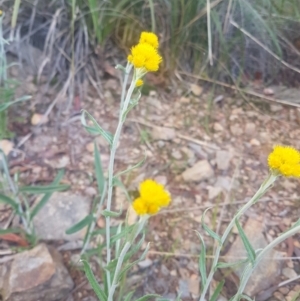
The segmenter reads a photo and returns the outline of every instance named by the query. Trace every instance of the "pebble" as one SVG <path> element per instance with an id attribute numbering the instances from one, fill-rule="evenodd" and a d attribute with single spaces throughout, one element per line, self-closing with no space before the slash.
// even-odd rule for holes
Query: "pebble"
<path id="1" fill-rule="evenodd" d="M 143 269 L 147 268 L 151 266 L 153 262 L 151 259 L 147 258 L 144 260 L 139 262 L 138 265 L 139 267 Z"/>
<path id="2" fill-rule="evenodd" d="M 294 269 L 288 268 L 283 268 L 282 273 L 286 278 L 291 279 L 296 278 L 298 276 Z"/>
<path id="3" fill-rule="evenodd" d="M 280 287 L 279 290 L 283 295 L 287 295 L 289 292 L 289 288 L 287 287 Z"/>
<path id="4" fill-rule="evenodd" d="M 254 146 L 259 146 L 262 144 L 256 139 L 251 139 L 250 142 L 251 145 Z"/>

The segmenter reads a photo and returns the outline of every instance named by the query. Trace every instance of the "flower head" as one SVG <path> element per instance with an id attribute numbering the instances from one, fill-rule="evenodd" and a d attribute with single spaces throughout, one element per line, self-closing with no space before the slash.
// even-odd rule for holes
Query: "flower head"
<path id="1" fill-rule="evenodd" d="M 138 87 L 142 86 L 144 83 L 142 79 L 138 79 L 136 82 L 135 86 Z"/>
<path id="2" fill-rule="evenodd" d="M 128 61 L 133 64 L 134 68 L 143 68 L 147 71 L 157 71 L 159 67 L 160 62 L 162 61 L 162 57 L 158 54 L 157 50 L 151 45 L 147 43 L 140 43 L 131 48 L 131 53 L 128 57 Z"/>
<path id="3" fill-rule="evenodd" d="M 164 186 L 150 179 L 148 179 L 141 183 L 139 188 L 140 196 L 133 201 L 132 205 L 137 214 L 142 215 L 148 214 L 151 215 L 155 214 L 163 207 L 168 206 L 171 200 L 170 194 L 164 189 Z"/>
<path id="4" fill-rule="evenodd" d="M 149 44 L 155 48 L 156 49 L 158 48 L 159 44 L 157 35 L 151 32 L 142 32 L 140 38 L 139 43 L 145 43 Z"/>
<path id="5" fill-rule="evenodd" d="M 273 173 L 280 174 L 287 177 L 300 177 L 300 152 L 295 149 L 292 147 L 287 146 L 283 146 L 277 145 L 279 146 L 275 146 L 273 150 L 270 154 L 268 158 L 268 164 L 270 168 Z"/>

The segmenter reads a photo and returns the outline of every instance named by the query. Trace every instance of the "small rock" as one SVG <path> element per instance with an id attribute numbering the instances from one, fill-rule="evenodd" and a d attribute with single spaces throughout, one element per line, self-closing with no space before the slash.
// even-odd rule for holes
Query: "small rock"
<path id="1" fill-rule="evenodd" d="M 216 104 L 220 102 L 224 99 L 224 96 L 223 95 L 219 95 L 212 101 Z"/>
<path id="2" fill-rule="evenodd" d="M 272 104 L 274 105 L 270 105 L 270 110 L 275 113 L 276 112 L 277 112 L 281 111 L 283 107 L 281 106 L 283 105 L 278 105 Z"/>
<path id="3" fill-rule="evenodd" d="M 221 191 L 222 193 L 222 188 L 220 187 L 208 187 L 208 196 L 209 200 L 211 200 L 215 198 L 220 195 Z"/>
<path id="4" fill-rule="evenodd" d="M 231 124 L 230 129 L 231 133 L 235 136 L 239 136 L 243 134 L 243 131 L 240 125 L 236 124 L 232 125 Z"/>
<path id="5" fill-rule="evenodd" d="M 251 145 L 254 146 L 259 146 L 262 144 L 256 139 L 251 139 L 250 142 Z"/>
<path id="6" fill-rule="evenodd" d="M 46 301 L 63 300 L 71 290 L 73 288 L 74 284 L 62 262 L 60 254 L 54 249 L 47 248 L 46 244 L 41 244 L 30 250 L 22 252 L 15 255 L 13 261 L 8 263 L 8 270 L 4 278 L 4 283 L 6 284 L 2 289 L 3 299 L 6 301 L 34 301 L 41 300 Z"/>
<path id="7" fill-rule="evenodd" d="M 144 260 L 139 262 L 138 265 L 139 267 L 143 269 L 147 268 L 151 266 L 153 262 L 151 259 L 147 258 Z"/>
<path id="8" fill-rule="evenodd" d="M 222 176 L 218 176 L 214 186 L 217 187 L 219 187 L 226 191 L 228 191 L 232 188 L 229 187 L 231 187 L 231 183 L 232 181 L 230 177 Z"/>
<path id="9" fill-rule="evenodd" d="M 202 94 L 203 90 L 203 89 L 202 87 L 195 84 L 191 84 L 190 86 L 192 93 L 196 96 L 200 96 Z"/>
<path id="10" fill-rule="evenodd" d="M 282 273 L 286 278 L 291 279 L 296 278 L 298 276 L 294 269 L 288 268 L 283 268 Z"/>
<path id="11" fill-rule="evenodd" d="M 190 98 L 189 98 L 182 96 L 181 98 L 180 96 L 179 102 L 185 104 L 191 103 L 190 102 Z"/>
<path id="12" fill-rule="evenodd" d="M 276 299 L 279 300 L 284 300 L 285 299 L 283 295 L 281 294 L 283 293 L 277 292 L 276 292 L 273 294 Z"/>
<path id="13" fill-rule="evenodd" d="M 165 186 L 167 183 L 167 177 L 163 175 L 159 175 L 155 177 L 155 181 Z"/>
<path id="14" fill-rule="evenodd" d="M 52 168 L 59 169 L 67 167 L 70 163 L 70 159 L 68 155 L 63 155 L 56 158 L 56 157 L 52 159 L 46 159 L 44 160 L 46 164 L 49 164 Z"/>
<path id="15" fill-rule="evenodd" d="M 95 152 L 94 151 L 94 143 L 92 142 L 88 143 L 86 146 L 86 150 L 91 153 Z"/>
<path id="16" fill-rule="evenodd" d="M 42 124 L 46 124 L 49 120 L 47 116 L 45 116 L 42 114 L 34 113 L 31 119 L 31 124 L 35 126 L 36 125 Z"/>
<path id="17" fill-rule="evenodd" d="M 71 235 L 67 235 L 65 231 L 88 215 L 90 211 L 91 200 L 84 196 L 68 193 L 70 192 L 55 192 L 51 197 L 47 203 L 35 217 L 33 221 L 36 231 L 37 236 L 46 240 L 74 240 L 83 239 L 87 229 L 85 228 Z"/>
<path id="18" fill-rule="evenodd" d="M 173 128 L 161 127 L 156 127 L 152 129 L 152 131 L 151 135 L 154 140 L 164 140 L 169 141 L 167 140 L 172 140 L 176 137 L 176 133 L 174 129 Z"/>
<path id="19" fill-rule="evenodd" d="M 189 285 L 188 280 L 186 279 L 179 279 L 178 283 L 179 283 L 178 293 L 180 294 L 181 298 L 190 298 Z"/>
<path id="20" fill-rule="evenodd" d="M 93 187 L 87 187 L 85 190 L 85 194 L 91 197 L 93 197 L 97 194 L 97 190 Z"/>
<path id="21" fill-rule="evenodd" d="M 287 287 L 280 287 L 279 290 L 282 294 L 287 295 L 289 292 L 289 288 Z"/>
<path id="22" fill-rule="evenodd" d="M 175 270 L 171 270 L 170 273 L 171 276 L 176 277 L 177 277 L 177 271 Z"/>
<path id="23" fill-rule="evenodd" d="M 219 123 L 214 123 L 214 126 L 213 127 L 215 131 L 219 132 L 224 130 L 223 126 Z"/>
<path id="24" fill-rule="evenodd" d="M 255 123 L 249 122 L 247 124 L 246 122 L 245 129 L 245 134 L 249 135 L 253 135 L 254 134 L 256 130 L 256 126 Z"/>
<path id="25" fill-rule="evenodd" d="M 274 250 L 270 250 L 260 262 L 258 266 L 255 270 L 253 274 L 250 278 L 246 287 L 244 293 L 250 296 L 254 296 L 260 292 L 264 290 L 269 288 L 277 282 L 279 277 L 280 277 L 282 264 L 280 260 L 274 259 L 280 257 L 281 253 Z M 263 234 L 263 224 L 260 222 L 253 219 L 249 219 L 244 227 L 244 231 L 247 237 L 255 250 L 263 248 L 267 246 L 267 242 Z M 225 262 L 236 262 L 238 258 L 244 258 L 247 254 L 241 238 L 238 236 L 228 251 L 225 256 Z M 244 265 L 234 271 L 240 278 L 242 274 L 244 269 Z"/>
<path id="26" fill-rule="evenodd" d="M 81 256 L 82 255 L 78 254 L 74 253 L 76 254 L 72 254 L 70 258 L 71 263 L 75 266 L 79 267 L 83 266 L 82 262 L 81 261 Z"/>
<path id="27" fill-rule="evenodd" d="M 2 139 L 4 140 L 0 140 L 0 149 L 4 152 L 5 156 L 9 156 L 7 155 L 12 151 L 14 144 L 10 140 Z"/>
<path id="28" fill-rule="evenodd" d="M 171 155 L 174 159 L 179 160 L 182 158 L 182 155 L 180 151 L 178 150 L 173 150 L 171 154 Z"/>
<path id="29" fill-rule="evenodd" d="M 208 179 L 214 176 L 214 172 L 212 168 L 207 160 L 199 160 L 195 165 L 190 168 L 186 170 L 182 173 L 182 178 L 187 182 L 196 182 Z"/>
<path id="30" fill-rule="evenodd" d="M 230 162 L 232 158 L 232 154 L 231 152 L 220 150 L 222 151 L 217 151 L 216 156 L 216 160 L 217 166 L 219 170 L 227 170 L 229 167 Z"/>
<path id="31" fill-rule="evenodd" d="M 268 96 L 274 95 L 274 90 L 270 88 L 265 88 L 263 91 L 264 94 Z"/>
<path id="32" fill-rule="evenodd" d="M 161 273 L 165 276 L 169 276 L 170 272 L 168 268 L 163 264 L 161 266 Z"/>
<path id="33" fill-rule="evenodd" d="M 193 274 L 188 281 L 189 283 L 189 289 L 190 293 L 194 295 L 194 297 L 195 297 L 199 296 L 200 290 L 200 281 L 199 277 L 195 274 Z"/>

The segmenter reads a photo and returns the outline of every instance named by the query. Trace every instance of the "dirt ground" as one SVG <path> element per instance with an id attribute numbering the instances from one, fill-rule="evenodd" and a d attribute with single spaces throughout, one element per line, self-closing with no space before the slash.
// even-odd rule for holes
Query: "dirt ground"
<path id="1" fill-rule="evenodd" d="M 122 179 L 129 190 L 136 190 L 139 182 L 147 178 L 153 178 L 166 185 L 172 196 L 172 205 L 150 219 L 146 239 L 152 244 L 146 260 L 128 273 L 128 287 L 135 289 L 137 297 L 145 293 L 158 293 L 172 300 L 176 297 L 179 290 L 187 290 L 187 296 L 182 296 L 183 300 L 196 300 L 199 293 L 199 276 L 198 259 L 200 243 L 194 230 L 200 231 L 205 237 L 208 249 L 213 247 L 213 242 L 201 229 L 201 215 L 206 208 L 212 207 L 205 220 L 211 228 L 221 233 L 237 209 L 253 195 L 268 174 L 267 157 L 275 144 L 291 145 L 300 150 L 300 108 L 252 98 L 244 99 L 238 92 L 218 87 L 213 88 L 202 82 L 192 83 L 180 81 L 166 89 L 151 90 L 149 95 L 143 95 L 138 105 L 129 115 L 116 157 L 116 172 L 147 157 L 145 163 Z M 112 132 L 116 128 L 120 91 L 120 84 L 118 78 L 103 79 L 102 84 L 103 99 L 90 87 L 87 97 L 81 100 L 77 95 L 70 104 L 70 110 L 66 112 L 60 104 L 51 111 L 48 122 L 39 126 L 32 126 L 31 119 L 34 114 L 43 114 L 55 96 L 56 91 L 43 92 L 43 86 L 37 87 L 29 76 L 18 92 L 34 95 L 30 104 L 20 104 L 10 111 L 10 129 L 16 133 L 15 146 L 18 150 L 10 159 L 11 174 L 19 171 L 24 184 L 45 184 L 51 182 L 59 168 L 66 168 L 64 182 L 70 184 L 72 190 L 85 194 L 92 194 L 96 188 L 93 163 L 93 136 L 85 132 L 80 121 L 80 110 L 84 109 L 91 113 L 103 128 Z M 299 179 L 282 179 L 241 219 L 244 224 L 250 219 L 260 220 L 263 225 L 261 230 L 268 242 L 293 224 L 300 217 L 300 192 Z M 62 252 L 67 267 L 77 286 L 66 300 L 94 300 L 85 298 L 94 295 L 82 272 L 71 261 L 71 257 L 79 253 L 78 249 Z M 299 276 L 300 270 L 300 234 L 279 245 L 278 250 L 287 256 L 282 266 L 292 268 Z M 291 292 L 298 292 L 300 281 L 293 281 L 280 288 L 279 283 L 288 279 L 282 275 L 261 300 L 290 300 Z M 184 181 L 182 173 L 200 160 L 207 161 L 213 169 L 213 174 L 202 181 Z M 108 164 L 109 150 L 103 139 L 96 137 L 105 170 Z M 225 297 L 229 297 L 235 282 L 235 276 L 227 276 Z M 119 191 L 115 191 L 115 209 L 123 202 L 124 197 Z M 224 255 L 235 240 L 236 233 L 230 237 L 222 255 Z M 59 103 L 66 104 L 67 99 L 60 99 Z M 225 167 L 219 168 L 223 161 L 227 163 Z M 104 227 L 101 219 L 97 226 Z M 56 247 L 62 242 L 52 242 Z"/>

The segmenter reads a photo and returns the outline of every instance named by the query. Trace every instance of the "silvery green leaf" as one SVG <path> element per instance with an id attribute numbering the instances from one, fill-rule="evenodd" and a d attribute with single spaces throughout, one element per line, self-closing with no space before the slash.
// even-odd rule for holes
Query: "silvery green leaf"
<path id="1" fill-rule="evenodd" d="M 217 241 L 220 246 L 222 245 L 222 242 L 220 237 L 204 223 L 204 218 L 207 211 L 211 209 L 212 208 L 207 208 L 203 213 L 202 215 L 201 222 L 203 229 L 213 238 Z"/>
<path id="2" fill-rule="evenodd" d="M 254 263 L 256 258 L 256 254 L 250 242 L 247 237 L 238 220 L 239 219 L 235 219 L 235 223 L 237 227 L 239 234 L 243 243 L 249 257 L 250 261 L 253 266 Z"/>

